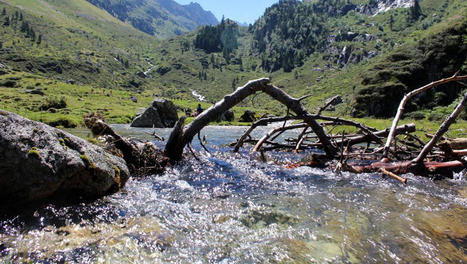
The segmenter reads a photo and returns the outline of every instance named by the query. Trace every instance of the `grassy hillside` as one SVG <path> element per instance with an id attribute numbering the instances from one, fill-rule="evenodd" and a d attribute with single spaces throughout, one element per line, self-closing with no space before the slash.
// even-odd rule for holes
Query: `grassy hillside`
<path id="1" fill-rule="evenodd" d="M 351 10 L 343 13 L 337 9 L 330 13 L 302 7 L 304 13 L 317 12 L 327 33 L 307 51 L 301 61 L 272 71 L 264 65 L 264 54 L 276 54 L 255 49 L 254 32 L 268 26 L 260 23 L 249 28 L 240 27 L 235 35 L 237 44 L 231 51 L 208 52 L 193 45 L 202 29 L 182 36 L 166 40 L 159 40 L 134 28 L 84 0 L 46 0 L 38 1 L 16 0 L 1 0 L 0 11 L 5 10 L 5 14 L 0 13 L 0 97 L 0 107 L 25 114 L 37 120 L 51 121 L 59 119 L 62 112 L 71 115 L 74 123 L 79 123 L 84 112 L 108 109 L 103 113 L 113 122 L 128 122 L 137 110 L 148 105 L 154 94 L 175 100 L 181 108 L 195 108 L 198 98 L 192 94 L 197 92 L 206 97 L 205 107 L 252 79 L 269 76 L 275 84 L 296 97 L 312 94 L 305 102 L 311 111 L 321 105 L 325 99 L 338 94 L 343 96 L 346 103 L 336 108 L 338 115 L 350 115 L 354 110 L 354 100 L 369 85 L 363 81 L 379 67 L 384 69 L 389 57 L 405 49 L 412 50 L 431 39 L 430 43 L 443 46 L 443 40 L 434 38 L 465 22 L 467 10 L 465 0 L 424 0 L 420 2 L 422 15 L 416 19 L 411 18 L 410 10 L 401 8 L 371 16 Z M 263 94 L 242 102 L 241 106 L 277 114 L 285 113 L 285 109 Z M 48 97 L 54 97 L 55 92 L 58 99 L 65 95 L 68 110 L 59 110 L 54 113 L 39 108 Z M 452 100 L 429 110 L 421 110 L 424 118 L 447 112 L 454 107 Z M 40 97 L 23 92 L 37 86 L 52 92 Z M 74 90 L 80 90 L 81 102 L 71 98 Z M 136 104 L 128 102 L 129 95 L 141 97 Z M 276 10 L 274 6 L 265 13 L 265 17 L 274 15 Z M 93 97 L 84 95 L 91 90 L 100 91 Z M 388 80 L 396 77 L 397 63 Z M 33 106 L 27 107 L 28 100 L 34 100 Z M 14 82 L 13 88 L 4 88 L 9 83 Z M 226 35 L 221 32 L 219 36 L 223 42 Z M 291 48 L 299 53 L 299 45 Z M 302 4 L 314 7 L 313 2 Z M 113 97 L 106 96 L 111 89 Z M 428 53 L 436 48 L 426 48 Z M 399 101 L 396 97 L 387 100 Z M 273 41 L 266 45 L 270 49 Z M 298 13 L 296 20 L 302 19 Z M 86 107 L 83 102 L 91 104 Z"/>
<path id="2" fill-rule="evenodd" d="M 83 0 L 66 0 L 62 1 L 54 0 L 38 1 L 16 0 L 5 0 L 0 3 L 0 10 L 5 9 L 5 15 L 0 15 L 2 23 L 0 27 L 2 47 L 0 54 L 0 61 L 14 69 L 44 75 L 55 79 L 94 85 L 101 87 L 117 87 L 138 88 L 145 80 L 138 80 L 136 73 L 146 70 L 150 65 L 140 56 L 142 51 L 150 49 L 153 42 L 157 40 L 137 30 L 113 17 L 104 11 Z M 34 39 L 24 30 L 25 24 L 28 30 L 33 30 L 36 35 Z"/>

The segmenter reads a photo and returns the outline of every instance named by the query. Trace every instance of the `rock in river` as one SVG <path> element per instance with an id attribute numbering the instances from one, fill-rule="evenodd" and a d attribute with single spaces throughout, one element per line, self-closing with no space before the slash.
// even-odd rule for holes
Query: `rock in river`
<path id="1" fill-rule="evenodd" d="M 0 110 L 0 210 L 9 209 L 47 200 L 62 202 L 73 201 L 77 199 L 92 199 L 116 192 L 123 186 L 129 177 L 129 172 L 124 160 L 118 157 L 109 154 L 99 147 L 68 133 L 41 123 L 29 120 L 12 113 Z"/>
<path id="2" fill-rule="evenodd" d="M 155 98 L 150 107 L 145 110 L 142 114 L 136 116 L 131 125 L 131 127 L 147 127 L 151 128 L 154 127 L 158 128 L 173 127 L 178 120 L 177 108 L 171 101 L 164 99 Z"/>

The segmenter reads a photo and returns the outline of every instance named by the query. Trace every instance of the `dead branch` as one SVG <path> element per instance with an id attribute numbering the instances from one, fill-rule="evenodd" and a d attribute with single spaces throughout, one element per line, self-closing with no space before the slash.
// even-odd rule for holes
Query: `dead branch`
<path id="1" fill-rule="evenodd" d="M 92 132 L 94 136 L 107 136 L 105 143 L 106 144 L 105 149 L 112 154 L 122 156 L 131 172 L 137 175 L 143 175 L 159 173 L 163 172 L 166 165 L 167 165 L 168 161 L 163 155 L 161 150 L 156 147 L 152 142 L 141 142 L 135 141 L 129 138 L 123 137 L 118 134 L 105 122 L 94 115 L 91 115 L 84 118 L 84 123 Z"/>
<path id="2" fill-rule="evenodd" d="M 374 135 L 373 137 L 367 134 L 344 138 L 344 142 L 349 142 L 350 145 L 360 144 L 361 143 L 368 142 L 374 138 L 374 136 L 379 138 L 380 137 L 384 137 L 388 135 L 389 131 L 389 129 L 384 129 L 386 130 L 382 130 L 372 133 Z M 397 135 L 397 134 L 410 133 L 415 132 L 416 129 L 415 124 L 406 124 L 408 125 L 403 125 L 396 128 L 394 133 Z M 339 144 L 343 143 L 338 141 L 337 143 Z"/>
<path id="3" fill-rule="evenodd" d="M 166 146 L 165 152 L 168 157 L 174 160 L 180 160 L 182 157 L 183 149 L 193 138 L 198 132 L 211 122 L 216 120 L 219 115 L 236 105 L 249 96 L 257 92 L 262 91 L 286 106 L 298 116 L 302 116 L 304 121 L 311 127 L 313 131 L 318 137 L 323 146 L 324 150 L 329 157 L 334 157 L 337 152 L 336 148 L 331 142 L 324 130 L 308 112 L 303 106 L 298 99 L 293 98 L 280 89 L 272 85 L 268 85 L 270 81 L 267 77 L 262 79 L 254 80 L 249 82 L 244 86 L 239 88 L 233 93 L 224 97 L 224 99 L 220 101 L 202 113 L 185 129 L 181 132 L 174 129 Z"/>
<path id="4" fill-rule="evenodd" d="M 308 124 L 299 124 L 295 125 L 288 126 L 282 127 L 284 126 L 278 127 L 273 129 L 261 138 L 252 150 L 252 152 L 255 152 L 259 150 L 264 142 L 277 133 L 280 133 L 289 130 L 297 129 L 301 128 L 308 127 Z"/>
<path id="5" fill-rule="evenodd" d="M 456 108 L 451 115 L 447 117 L 433 137 L 425 146 L 418 156 L 418 157 L 413 160 L 414 163 L 421 163 L 432 149 L 436 143 L 448 130 L 451 124 L 455 121 L 458 116 L 463 110 L 465 106 L 465 104 L 467 100 L 467 92 L 466 92 L 459 103 Z"/>
<path id="6" fill-rule="evenodd" d="M 286 121 L 291 120 L 296 120 L 299 118 L 297 117 L 288 116 L 284 117 L 276 117 L 264 118 L 257 121 L 252 124 L 249 128 L 240 138 L 237 142 L 234 148 L 233 152 L 238 152 L 240 148 L 241 147 L 242 147 L 246 139 L 250 135 L 253 130 L 259 126 L 263 126 L 267 125 L 271 123 Z"/>
<path id="7" fill-rule="evenodd" d="M 420 88 L 414 90 L 406 94 L 401 101 L 396 115 L 393 121 L 390 132 L 385 145 L 383 153 L 383 157 L 387 157 L 390 147 L 395 136 L 394 132 L 400 119 L 401 118 L 405 108 L 405 106 L 410 99 L 416 95 L 434 87 L 435 87 L 451 82 L 456 81 L 467 80 L 467 75 L 461 76 L 457 76 L 458 72 L 451 77 L 439 80 L 426 85 Z"/>
<path id="8" fill-rule="evenodd" d="M 297 139 L 297 143 L 295 149 L 295 151 L 299 151 L 303 143 L 306 139 L 306 137 L 307 131 L 309 127 L 305 127 L 302 132 L 298 137 Z"/>
<path id="9" fill-rule="evenodd" d="M 396 174 L 386 170 L 387 169 L 381 168 L 380 171 L 382 173 L 385 175 L 389 176 L 403 183 L 403 184 L 407 184 L 407 179 L 401 177 L 397 175 Z"/>

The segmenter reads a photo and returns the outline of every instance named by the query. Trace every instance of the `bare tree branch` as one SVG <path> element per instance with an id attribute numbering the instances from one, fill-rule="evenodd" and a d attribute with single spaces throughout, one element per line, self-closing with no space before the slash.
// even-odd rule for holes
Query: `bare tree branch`
<path id="1" fill-rule="evenodd" d="M 249 82 L 244 86 L 239 88 L 233 93 L 224 97 L 224 99 L 220 101 L 202 113 L 181 133 L 173 131 L 169 141 L 166 146 L 165 151 L 170 159 L 178 160 L 182 158 L 183 149 L 193 138 L 199 131 L 211 122 L 216 120 L 219 115 L 236 105 L 249 96 L 257 92 L 261 91 L 269 95 L 274 99 L 280 102 L 289 108 L 299 116 L 304 116 L 303 120 L 310 126 L 319 139 L 323 146 L 324 150 L 329 157 L 334 157 L 337 153 L 337 149 L 331 142 L 324 130 L 307 111 L 303 106 L 298 99 L 293 98 L 280 89 L 268 83 L 271 81 L 267 78 L 255 80 Z"/>
<path id="2" fill-rule="evenodd" d="M 458 72 L 456 72 L 452 77 L 446 78 L 433 82 L 422 87 L 412 91 L 405 95 L 401 101 L 396 115 L 393 121 L 389 135 L 385 144 L 383 154 L 383 158 L 387 157 L 390 147 L 395 136 L 394 132 L 403 113 L 406 105 L 409 100 L 416 95 L 421 93 L 429 89 L 451 82 L 456 81 L 467 80 L 467 75 L 461 76 L 457 76 Z"/>
<path id="3" fill-rule="evenodd" d="M 467 100 L 467 92 L 466 92 L 460 102 L 457 106 L 456 108 L 450 116 L 448 116 L 431 140 L 427 143 L 423 149 L 419 154 L 413 161 L 415 163 L 419 163 L 423 162 L 423 161 L 439 139 L 447 132 L 451 124 L 455 121 L 458 116 L 463 110 L 465 106 L 465 104 Z"/>

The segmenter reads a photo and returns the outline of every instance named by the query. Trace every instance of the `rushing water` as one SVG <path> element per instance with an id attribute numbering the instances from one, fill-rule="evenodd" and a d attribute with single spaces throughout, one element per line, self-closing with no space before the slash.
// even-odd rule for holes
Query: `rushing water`
<path id="1" fill-rule="evenodd" d="M 232 154 L 224 144 L 229 143 L 246 129 L 237 127 L 210 127 L 204 130 L 208 137 L 211 153 L 199 151 L 198 159 L 189 159 L 170 169 L 163 175 L 130 180 L 123 191 L 92 203 L 62 208 L 50 205 L 38 210 L 31 215 L 18 216 L 0 221 L 0 262 L 67 263 L 458 263 L 466 263 L 467 229 L 467 187 L 465 175 L 459 174 L 455 179 L 436 182 L 408 174 L 409 183 L 406 187 L 396 181 L 372 174 L 337 174 L 330 171 L 305 167 L 287 170 L 279 164 L 299 159 L 293 154 L 270 154 L 269 162 L 263 162 L 246 152 Z M 140 138 L 151 138 L 146 134 L 152 130 L 130 129 L 125 126 L 116 126 L 120 133 Z M 167 137 L 168 130 L 157 130 L 162 135 Z"/>

